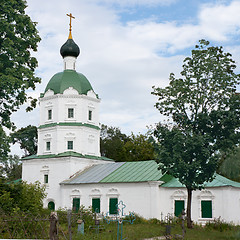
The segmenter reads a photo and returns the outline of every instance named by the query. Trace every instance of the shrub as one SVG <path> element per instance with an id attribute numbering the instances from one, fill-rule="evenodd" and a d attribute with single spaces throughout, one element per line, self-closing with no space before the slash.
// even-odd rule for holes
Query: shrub
<path id="1" fill-rule="evenodd" d="M 219 218 L 215 218 L 212 222 L 207 222 L 205 226 L 208 229 L 212 230 L 212 229 L 222 232 L 228 230 L 232 230 L 234 227 L 234 225 L 230 223 L 225 222 L 220 216 Z"/>

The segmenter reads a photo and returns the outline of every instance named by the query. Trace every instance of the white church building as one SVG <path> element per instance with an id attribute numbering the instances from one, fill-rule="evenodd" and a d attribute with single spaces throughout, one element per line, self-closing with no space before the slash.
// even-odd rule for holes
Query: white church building
<path id="1" fill-rule="evenodd" d="M 114 214 L 116 210 L 116 205 L 121 199 L 126 206 L 125 212 L 134 212 L 143 217 L 161 219 L 169 213 L 178 216 L 183 208 L 187 208 L 187 190 L 176 179 L 163 174 L 158 169 L 158 164 L 154 160 L 133 162 L 116 162 L 100 155 L 100 140 L 99 109 L 100 99 L 93 89 L 87 78 L 82 74 L 77 72 L 75 68 L 76 60 L 80 52 L 78 45 L 74 42 L 70 31 L 69 38 L 61 48 L 60 52 L 63 58 L 64 70 L 56 74 L 51 78 L 39 99 L 40 105 L 40 124 L 38 128 L 38 151 L 36 155 L 23 158 L 22 180 L 33 183 L 38 181 L 45 186 L 47 195 L 44 201 L 44 206 L 52 209 L 65 208 L 78 210 L 81 204 L 87 207 L 92 206 L 94 210 L 105 213 Z M 206 183 L 206 188 L 201 191 L 194 191 L 192 198 L 192 220 L 201 223 L 220 217 L 227 222 L 240 223 L 240 183 L 234 182 L 217 174 L 215 179 L 211 183 Z"/>

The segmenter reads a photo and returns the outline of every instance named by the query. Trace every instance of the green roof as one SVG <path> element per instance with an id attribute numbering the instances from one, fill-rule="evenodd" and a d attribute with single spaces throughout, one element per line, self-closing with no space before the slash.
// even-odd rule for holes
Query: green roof
<path id="1" fill-rule="evenodd" d="M 233 181 L 222 176 L 218 174 L 216 174 L 214 180 L 211 182 L 206 182 L 204 185 L 204 187 L 221 187 L 225 186 L 240 187 L 240 183 Z M 165 182 L 165 183 L 160 186 L 162 187 L 171 188 L 175 188 L 186 187 L 180 183 L 176 178 L 170 178 L 170 180 Z M 162 178 L 161 180 L 163 180 Z"/>
<path id="2" fill-rule="evenodd" d="M 115 162 L 102 164 L 98 164 L 90 167 L 79 173 L 74 177 L 64 181 L 60 184 L 74 185 L 76 184 L 99 183 L 117 183 L 142 182 L 155 181 L 159 181 L 162 176 L 161 171 L 158 170 L 158 166 L 156 162 L 152 160 L 147 161 L 127 162 Z"/>
<path id="3" fill-rule="evenodd" d="M 69 151 L 65 152 L 57 154 L 38 155 L 33 155 L 22 158 L 23 160 L 38 159 L 54 158 L 67 157 L 71 156 L 83 158 L 90 159 L 103 160 L 108 161 L 112 161 L 114 160 L 104 157 L 102 157 L 90 155 L 85 155 L 72 151 Z"/>
<path id="4" fill-rule="evenodd" d="M 100 182 L 104 183 L 117 182 L 137 182 L 154 181 L 158 181 L 162 177 L 162 173 L 158 170 L 158 166 L 156 162 L 152 160 L 148 160 L 150 161 L 127 162 L 116 170 L 100 181 Z"/>
<path id="5" fill-rule="evenodd" d="M 15 184 L 23 182 L 22 181 L 21 177 L 20 179 L 12 180 L 14 181 L 7 182 L 7 184 Z"/>
<path id="6" fill-rule="evenodd" d="M 90 83 L 86 77 L 82 74 L 77 72 L 74 70 L 65 70 L 62 72 L 60 72 L 54 75 L 50 80 L 47 85 L 44 93 L 46 93 L 49 89 L 53 91 L 55 95 L 56 94 L 61 94 L 67 89 L 70 87 L 75 88 L 73 89 L 77 90 L 80 95 L 82 94 L 86 95 L 89 90 L 93 90 L 93 89 Z"/>

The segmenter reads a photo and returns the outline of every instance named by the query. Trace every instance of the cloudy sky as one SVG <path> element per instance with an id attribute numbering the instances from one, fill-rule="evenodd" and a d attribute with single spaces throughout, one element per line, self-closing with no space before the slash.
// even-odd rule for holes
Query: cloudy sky
<path id="1" fill-rule="evenodd" d="M 68 38 L 69 19 L 65 14 L 72 13 L 75 18 L 72 23 L 73 27 L 72 33 L 74 41 L 80 46 L 81 53 L 77 61 L 77 71 L 82 73 L 88 78 L 94 89 L 101 99 L 100 123 L 118 127 L 126 134 L 135 133 L 146 133 L 146 126 L 160 121 L 162 117 L 154 107 L 157 98 L 151 95 L 152 85 L 163 87 L 167 85 L 169 74 L 173 71 L 177 76 L 181 70 L 183 59 L 190 54 L 199 39 L 207 39 L 214 45 L 223 46 L 225 51 L 231 52 L 238 66 L 237 72 L 240 72 L 240 0 L 124 0 L 27 0 L 28 7 L 26 11 L 34 21 L 38 22 L 37 27 L 42 40 L 39 45 L 38 52 L 34 54 L 40 63 L 35 75 L 41 77 L 42 82 L 34 92 L 28 93 L 37 98 L 44 90 L 49 80 L 54 74 L 63 70 L 63 62 L 58 50 Z M 30 113 L 26 113 L 22 107 L 12 118 L 18 128 L 30 125 L 39 125 L 39 108 Z"/>

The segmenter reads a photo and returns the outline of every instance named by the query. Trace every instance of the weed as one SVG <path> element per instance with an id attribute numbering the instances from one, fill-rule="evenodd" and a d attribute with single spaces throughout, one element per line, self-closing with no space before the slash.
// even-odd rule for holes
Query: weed
<path id="1" fill-rule="evenodd" d="M 221 232 L 228 230 L 232 230 L 234 227 L 234 225 L 230 223 L 228 223 L 221 219 L 221 217 L 220 217 L 218 218 L 217 218 L 210 222 L 207 222 L 205 226 L 206 228 L 207 229 L 211 229 L 209 230 L 213 229 Z"/>

